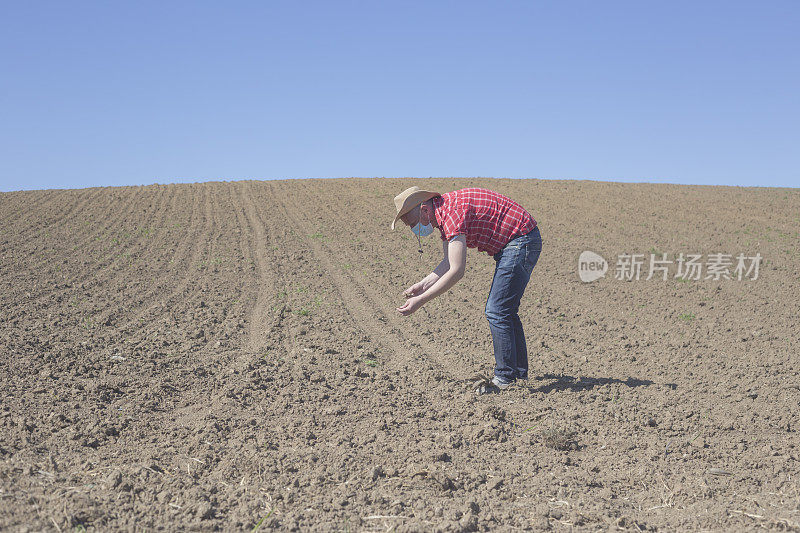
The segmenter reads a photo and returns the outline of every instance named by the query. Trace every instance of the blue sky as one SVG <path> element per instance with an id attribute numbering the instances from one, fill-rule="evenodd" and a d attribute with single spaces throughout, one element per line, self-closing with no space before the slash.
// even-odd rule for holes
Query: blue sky
<path id="1" fill-rule="evenodd" d="M 674 1 L 665 2 L 531 1 L 474 2 L 470 1 L 341 1 L 165 2 L 6 2 L 0 24 L 0 191 L 219 180 L 324 177 L 475 176 L 525 178 L 565 178 L 706 184 L 800 186 L 800 1 Z"/>

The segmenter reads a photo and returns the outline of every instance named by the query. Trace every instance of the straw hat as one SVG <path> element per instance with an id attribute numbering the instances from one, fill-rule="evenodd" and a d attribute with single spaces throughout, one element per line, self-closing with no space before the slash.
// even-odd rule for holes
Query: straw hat
<path id="1" fill-rule="evenodd" d="M 416 186 L 412 186 L 393 198 L 397 210 L 397 214 L 391 225 L 393 231 L 396 221 L 403 215 L 407 213 L 423 202 L 439 195 L 441 193 L 423 190 Z"/>

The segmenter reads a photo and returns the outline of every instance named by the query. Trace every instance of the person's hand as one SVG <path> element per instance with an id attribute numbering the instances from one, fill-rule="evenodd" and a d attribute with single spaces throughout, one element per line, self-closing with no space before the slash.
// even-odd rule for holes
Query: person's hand
<path id="1" fill-rule="evenodd" d="M 404 296 L 409 297 L 417 296 L 425 291 L 424 283 L 421 281 L 406 289 L 403 293 Z"/>
<path id="2" fill-rule="evenodd" d="M 412 297 L 407 300 L 403 306 L 397 308 L 397 311 L 404 316 L 409 316 L 422 306 L 424 302 L 421 297 Z"/>

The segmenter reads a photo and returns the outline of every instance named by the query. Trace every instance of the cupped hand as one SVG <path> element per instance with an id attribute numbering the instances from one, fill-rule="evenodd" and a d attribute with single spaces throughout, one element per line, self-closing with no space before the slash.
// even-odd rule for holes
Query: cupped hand
<path id="1" fill-rule="evenodd" d="M 404 296 L 409 297 L 417 296 L 423 292 L 424 292 L 424 286 L 422 282 L 419 282 L 406 289 L 403 293 Z"/>
<path id="2" fill-rule="evenodd" d="M 423 300 L 418 297 L 412 297 L 407 300 L 403 306 L 397 308 L 397 311 L 404 316 L 408 316 L 412 314 L 424 304 Z"/>

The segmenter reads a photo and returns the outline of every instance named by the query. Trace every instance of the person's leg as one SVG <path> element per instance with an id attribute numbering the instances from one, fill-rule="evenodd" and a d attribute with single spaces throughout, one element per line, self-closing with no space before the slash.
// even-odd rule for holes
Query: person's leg
<path id="1" fill-rule="evenodd" d="M 515 313 L 513 319 L 515 331 L 516 351 L 516 359 L 514 367 L 515 375 L 517 379 L 528 379 L 528 356 L 525 336 L 522 324 L 518 313 Z M 525 254 L 524 269 L 527 274 L 518 292 L 521 299 L 529 280 L 533 269 L 538 261 L 539 256 L 541 252 L 541 239 L 539 231 L 537 226 L 528 236 L 529 238 L 524 248 Z"/>
<path id="2" fill-rule="evenodd" d="M 514 381 L 516 375 L 517 351 L 517 344 L 514 317 L 518 311 L 520 283 L 527 277 L 524 266 L 525 253 L 519 241 L 508 245 L 495 256 L 497 264 L 485 310 L 485 314 L 491 330 L 496 364 L 494 373 L 496 377 L 506 383 Z"/>

